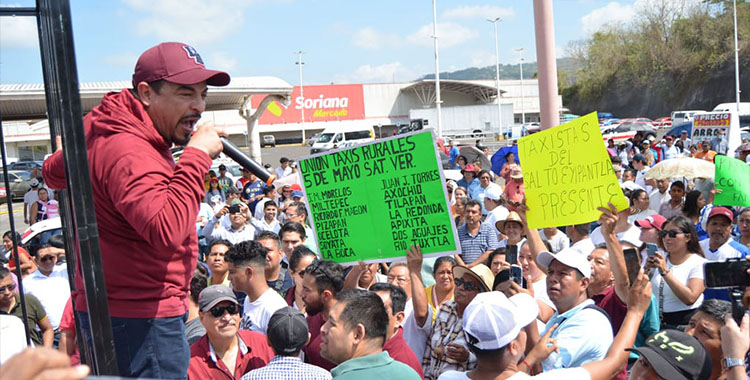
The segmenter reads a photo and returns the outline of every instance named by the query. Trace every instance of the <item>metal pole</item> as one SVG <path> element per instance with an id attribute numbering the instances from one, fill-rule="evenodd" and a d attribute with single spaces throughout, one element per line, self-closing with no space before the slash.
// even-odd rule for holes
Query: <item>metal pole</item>
<path id="1" fill-rule="evenodd" d="M 436 98 L 437 124 L 437 131 L 438 137 L 442 138 L 442 130 L 441 99 L 440 82 L 439 59 L 438 35 L 437 28 L 437 21 L 436 0 L 432 0 L 433 10 L 433 33 L 434 45 L 435 67 L 435 86 Z"/>
<path id="2" fill-rule="evenodd" d="M 88 160 L 79 91 L 69 0 L 37 0 L 38 13 L 37 18 L 42 66 L 44 75 L 46 102 L 52 136 L 55 129 L 62 131 L 66 180 L 69 197 L 62 197 L 61 201 L 71 203 L 70 207 L 61 209 L 72 211 L 74 226 L 66 226 L 63 218 L 63 227 L 75 234 L 75 246 L 69 247 L 70 239 L 66 237 L 66 251 L 78 251 L 80 259 L 79 264 L 84 284 L 93 345 L 89 351 L 92 360 L 88 362 L 95 374 L 117 376 L 118 370 L 104 278 Z"/>
<path id="3" fill-rule="evenodd" d="M 3 178 L 6 191 L 8 211 L 11 235 L 11 239 L 13 243 L 13 248 L 11 254 L 15 263 L 16 269 L 16 275 L 18 283 L 18 291 L 21 296 L 20 299 L 24 327 L 27 345 L 31 346 L 32 344 L 29 332 L 28 319 L 28 314 L 24 294 L 22 280 L 21 262 L 18 252 L 18 246 L 20 243 L 17 238 L 18 234 L 16 233 L 13 208 L 12 202 L 13 194 L 10 187 L 6 158 L 7 157 L 4 136 L 4 131 L 0 130 L 0 147 L 2 158 Z M 2 120 L 1 115 L 0 120 Z"/>
<path id="4" fill-rule="evenodd" d="M 299 67 L 299 72 L 300 94 L 300 98 L 302 99 L 301 116 L 302 141 L 303 146 L 306 142 L 305 133 L 305 109 L 304 102 L 303 79 L 303 70 L 302 68 L 304 64 L 302 60 L 302 55 L 304 52 L 300 50 L 296 52 L 298 55 L 298 60 L 296 63 Z"/>
<path id="5" fill-rule="evenodd" d="M 536 45 L 538 68 L 538 79 L 540 106 L 541 129 L 549 129 L 559 124 L 559 113 L 557 79 L 557 70 L 555 56 L 555 47 L 553 13 L 553 7 L 552 0 L 534 0 L 534 10 Z"/>
<path id="6" fill-rule="evenodd" d="M 495 57 L 496 62 L 495 66 L 496 70 L 496 84 L 497 94 L 496 98 L 498 111 L 498 129 L 503 136 L 502 116 L 501 112 L 500 93 L 499 63 L 498 31 L 498 22 L 502 21 L 499 17 L 492 19 L 487 19 L 487 21 L 493 23 L 494 28 L 495 50 Z"/>
<path id="7" fill-rule="evenodd" d="M 523 71 L 522 67 L 523 61 L 523 48 L 519 48 L 515 50 L 518 51 L 520 56 L 519 68 L 520 76 L 521 98 L 521 104 L 522 124 L 526 123 L 525 122 L 525 106 L 524 99 L 523 76 Z"/>
<path id="8" fill-rule="evenodd" d="M 739 61 L 738 56 L 739 52 L 738 41 L 737 18 L 736 0 L 733 0 L 734 22 L 734 36 L 735 58 L 735 70 L 736 100 L 737 116 L 740 112 L 740 95 L 741 91 L 740 88 L 739 65 Z"/>

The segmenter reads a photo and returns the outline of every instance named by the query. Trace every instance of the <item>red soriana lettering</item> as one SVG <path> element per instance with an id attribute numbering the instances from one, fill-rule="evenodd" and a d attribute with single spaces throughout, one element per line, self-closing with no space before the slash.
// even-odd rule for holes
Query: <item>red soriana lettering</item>
<path id="1" fill-rule="evenodd" d="M 265 112 L 259 120 L 259 124 L 273 124 L 300 123 L 302 119 L 302 114 L 304 110 L 304 122 L 347 120 L 359 120 L 365 118 L 364 109 L 363 88 L 362 84 L 348 84 L 346 85 L 303 86 L 303 94 L 298 86 L 294 87 L 292 94 L 293 104 L 286 109 L 282 108 L 281 113 L 276 115 L 270 112 Z M 266 95 L 254 95 L 251 102 L 253 107 L 257 107 Z"/>

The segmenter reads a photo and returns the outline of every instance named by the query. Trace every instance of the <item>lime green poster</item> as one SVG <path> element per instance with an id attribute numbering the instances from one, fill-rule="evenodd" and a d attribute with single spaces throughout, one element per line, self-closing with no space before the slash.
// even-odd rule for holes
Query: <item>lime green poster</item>
<path id="1" fill-rule="evenodd" d="M 454 254 L 458 252 L 458 239 L 451 215 L 444 179 L 432 132 L 428 130 L 380 140 L 350 148 L 310 156 L 299 160 L 299 168 L 320 253 L 323 258 L 341 263 L 364 261 L 369 262 L 391 261 L 405 257 L 407 248 L 412 244 L 421 246 L 424 257 Z"/>
<path id="2" fill-rule="evenodd" d="M 740 160 L 728 156 L 717 155 L 714 160 L 715 162 L 715 183 L 717 190 L 722 190 L 715 195 L 714 205 L 737 206 L 750 206 L 750 165 Z"/>

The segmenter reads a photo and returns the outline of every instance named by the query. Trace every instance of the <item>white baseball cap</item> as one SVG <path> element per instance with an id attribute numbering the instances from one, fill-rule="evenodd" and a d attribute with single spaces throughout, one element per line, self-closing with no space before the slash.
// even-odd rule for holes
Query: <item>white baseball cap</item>
<path id="1" fill-rule="evenodd" d="M 496 201 L 500 200 L 501 197 L 503 192 L 502 191 L 501 187 L 496 185 L 494 186 L 490 185 L 485 191 L 485 197 Z"/>
<path id="2" fill-rule="evenodd" d="M 478 349 L 487 350 L 495 350 L 504 347 L 517 337 L 522 329 L 536 320 L 539 311 L 536 301 L 528 294 L 520 293 L 508 298 L 502 293 L 497 291 L 478 293 L 467 307 L 463 316 L 462 323 L 466 341 Z"/>
<path id="3" fill-rule="evenodd" d="M 591 277 L 591 265 L 586 257 L 580 254 L 577 250 L 570 248 L 566 248 L 554 254 L 549 252 L 542 252 L 538 255 L 537 260 L 538 264 L 544 268 L 548 268 L 552 261 L 556 260 L 565 265 L 577 269 L 585 277 Z"/>

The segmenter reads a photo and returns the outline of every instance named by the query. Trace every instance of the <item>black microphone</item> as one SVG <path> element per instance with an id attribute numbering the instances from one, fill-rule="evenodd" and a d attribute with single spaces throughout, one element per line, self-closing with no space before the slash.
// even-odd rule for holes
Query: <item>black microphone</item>
<path id="1" fill-rule="evenodd" d="M 220 137 L 223 147 L 223 153 L 247 170 L 256 176 L 262 181 L 268 185 L 271 185 L 276 178 L 276 176 L 268 172 L 267 170 L 241 151 L 232 143 L 223 137 Z"/>

